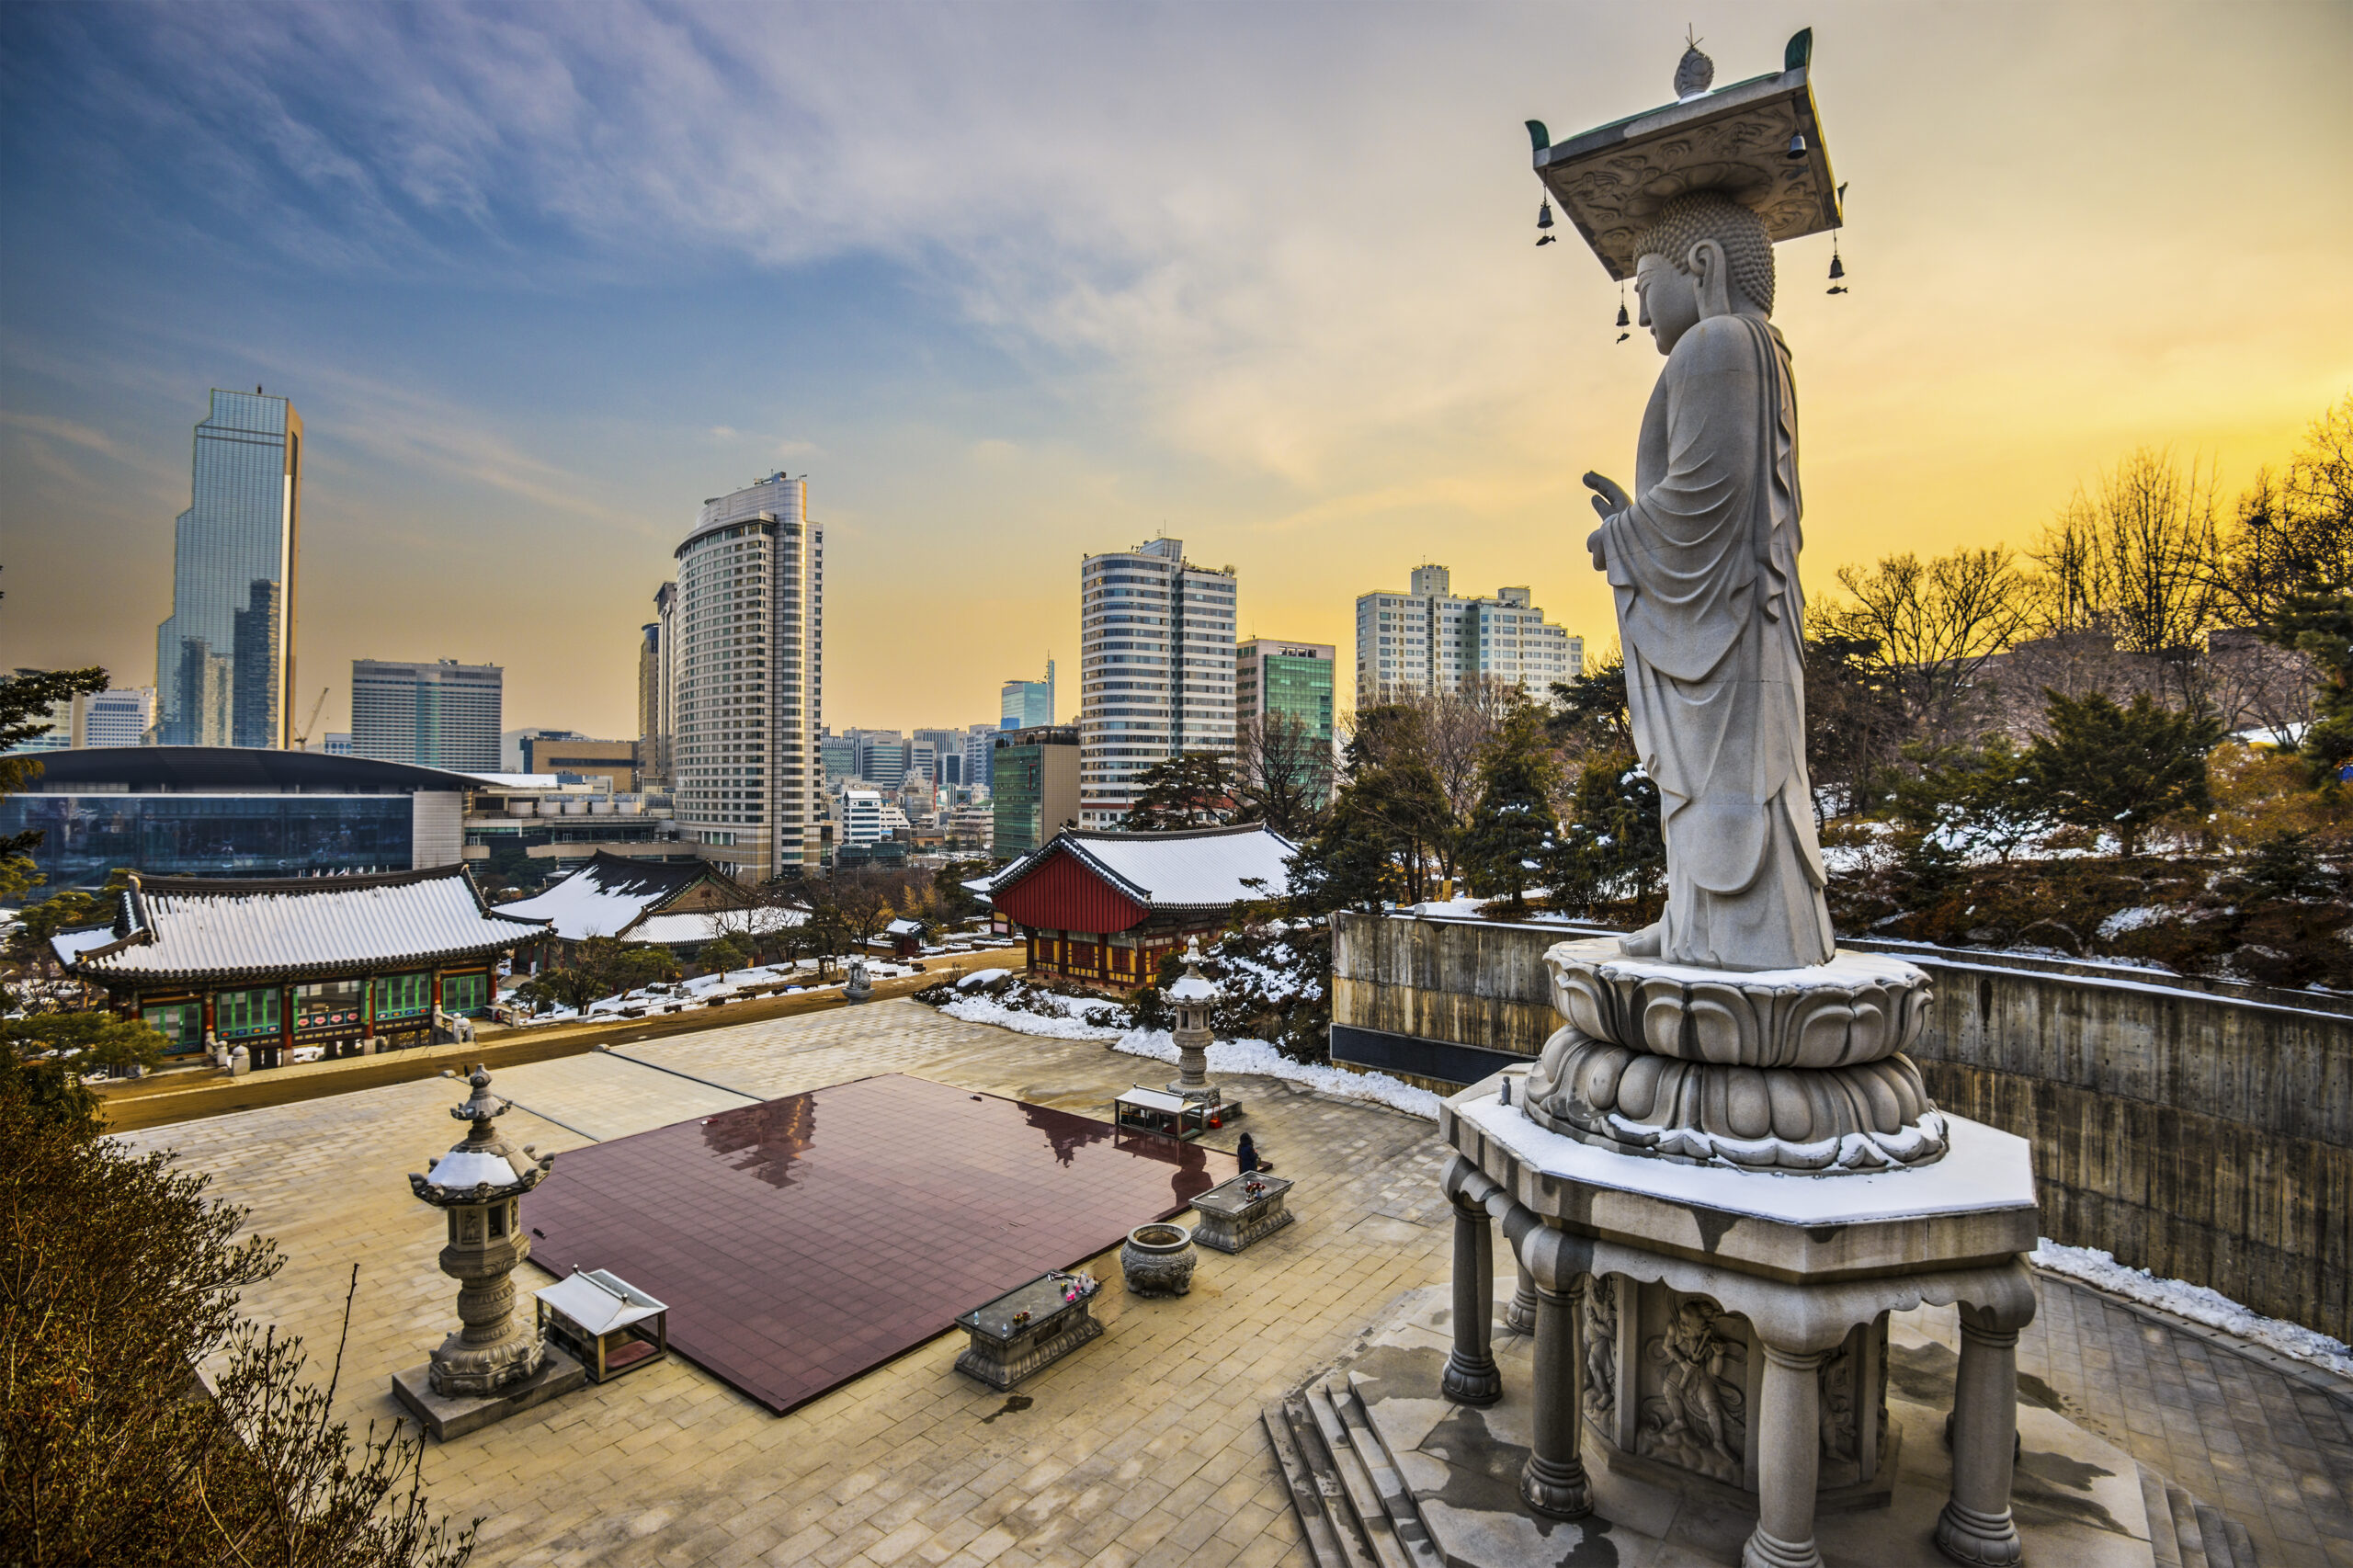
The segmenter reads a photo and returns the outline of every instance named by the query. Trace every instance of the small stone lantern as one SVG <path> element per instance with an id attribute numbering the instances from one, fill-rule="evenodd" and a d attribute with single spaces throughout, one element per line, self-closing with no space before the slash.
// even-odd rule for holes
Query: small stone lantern
<path id="1" fill-rule="evenodd" d="M 1167 994 L 1176 1013 L 1176 1023 L 1173 1037 L 1179 1052 L 1179 1075 L 1168 1085 L 1169 1091 L 1188 1098 L 1219 1102 L 1220 1091 L 1206 1078 L 1206 1051 L 1213 1038 L 1210 1025 L 1210 1011 L 1222 994 L 1218 985 L 1200 974 L 1201 954 L 1196 938 L 1189 941 L 1185 956 L 1185 973 L 1168 988 Z"/>
<path id="2" fill-rule="evenodd" d="M 432 1352 L 429 1364 L 394 1374 L 393 1392 L 439 1438 L 472 1430 L 585 1381 L 579 1363 L 547 1347 L 532 1317 L 517 1320 L 511 1272 L 530 1254 L 519 1215 L 519 1198 L 546 1177 L 554 1158 L 515 1148 L 494 1124 L 509 1106 L 489 1093 L 490 1074 L 479 1068 L 470 1076 L 471 1096 L 449 1113 L 472 1124 L 465 1138 L 409 1179 L 415 1196 L 448 1214 L 447 1242 L 438 1257 L 441 1271 L 459 1281 L 458 1312 L 463 1326 Z"/>

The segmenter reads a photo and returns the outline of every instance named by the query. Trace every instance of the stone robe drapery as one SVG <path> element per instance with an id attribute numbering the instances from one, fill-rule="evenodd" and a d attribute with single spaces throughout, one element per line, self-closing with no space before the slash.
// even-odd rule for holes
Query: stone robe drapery
<path id="1" fill-rule="evenodd" d="M 1603 523 L 1605 562 L 1620 620 L 1633 734 L 1641 760 L 1661 792 L 1669 889 L 1660 953 L 1671 962 L 1754 971 L 1826 963 L 1834 949 L 1806 764 L 1795 393 L 1786 344 L 1766 320 L 1736 313 L 1703 318 L 1674 346 L 1642 424 L 1632 504 Z"/>

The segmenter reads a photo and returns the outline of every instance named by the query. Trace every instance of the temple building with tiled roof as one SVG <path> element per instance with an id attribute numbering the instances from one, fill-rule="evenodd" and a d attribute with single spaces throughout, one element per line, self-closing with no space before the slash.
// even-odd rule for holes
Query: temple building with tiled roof
<path id="1" fill-rule="evenodd" d="M 1025 938 L 1030 970 L 1088 983 L 1131 988 L 1154 983 L 1162 954 L 1180 950 L 1190 937 L 1215 934 L 1233 923 L 1239 906 L 1288 894 L 1290 860 L 1299 846 L 1261 824 L 1165 833 L 1065 831 L 991 877 L 964 884 L 988 900 L 1009 932 Z"/>
<path id="2" fill-rule="evenodd" d="M 782 928 L 806 920 L 805 911 L 756 904 L 752 894 L 713 864 L 649 862 L 600 853 L 586 865 L 536 897 L 499 906 L 499 912 L 548 922 L 555 943 L 568 945 L 604 936 L 632 943 L 694 949 L 731 930 L 741 934 L 756 928 Z"/>
<path id="3" fill-rule="evenodd" d="M 119 1009 L 139 1015 L 165 1035 L 176 1053 L 246 1044 L 256 1066 L 276 1065 L 300 1046 L 318 1046 L 329 1056 L 364 1053 L 384 1043 L 410 1043 L 430 1033 L 436 1016 L 472 1017 L 486 1014 L 494 999 L 500 956 L 545 936 L 548 922 L 488 907 L 461 865 L 389 874 L 244 881 L 131 874 L 112 925 L 60 933 L 51 949 L 70 973 L 104 988 Z"/>

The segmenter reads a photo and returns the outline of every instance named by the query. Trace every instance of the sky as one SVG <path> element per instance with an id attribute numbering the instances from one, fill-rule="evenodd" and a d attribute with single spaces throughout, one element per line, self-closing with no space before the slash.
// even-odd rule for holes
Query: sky
<path id="1" fill-rule="evenodd" d="M 1665 103 L 1688 26 L 1726 83 L 1776 69 L 1790 32 L 1813 28 L 1813 81 L 1848 221 L 1837 241 L 1852 293 L 1825 295 L 1828 234 L 1780 245 L 1779 308 L 1800 380 L 1808 589 L 1892 551 L 2031 540 L 2079 486 L 2141 445 L 2215 464 L 2226 494 L 2293 449 L 2306 423 L 2353 389 L 2352 5 L 1787 4 L 1640 5 L 6 6 L 0 21 L 0 665 L 108 665 L 120 685 L 149 684 L 206 389 L 263 385 L 295 401 L 307 434 L 296 708 L 326 688 L 320 729 L 346 728 L 351 658 L 459 659 L 506 666 L 506 722 L 634 734 L 638 632 L 700 503 L 779 470 L 804 475 L 828 550 L 825 717 L 836 729 L 995 722 L 999 684 L 1059 659 L 1064 719 L 1076 702 L 1080 558 L 1172 533 L 1197 562 L 1238 569 L 1243 633 L 1340 644 L 1345 700 L 1355 597 L 1440 562 L 1461 593 L 1517 585 L 1595 649 L 1615 641 L 1608 597 L 1585 555 L 1586 469 L 1631 479 L 1635 427 L 1660 364 L 1644 334 L 1614 344 L 1619 290 L 1574 236 L 1539 249 L 1526 119 L 1555 138 Z"/>

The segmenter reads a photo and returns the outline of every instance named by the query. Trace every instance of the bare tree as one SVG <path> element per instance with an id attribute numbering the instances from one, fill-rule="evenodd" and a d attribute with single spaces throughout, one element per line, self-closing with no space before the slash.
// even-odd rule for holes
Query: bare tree
<path id="1" fill-rule="evenodd" d="M 1241 804 L 1240 820 L 1261 822 L 1274 831 L 1296 841 L 1313 830 L 1331 798 L 1334 770 L 1333 747 L 1305 722 L 1290 715 L 1273 713 L 1245 718 L 1237 727 L 1233 790 Z"/>
<path id="2" fill-rule="evenodd" d="M 1953 744 L 1973 733 L 1984 706 L 1980 680 L 1988 661 L 2008 650 L 2030 624 L 2030 603 L 2015 555 L 2004 546 L 1966 548 L 1924 562 L 1909 551 L 1886 557 L 1870 568 L 1841 567 L 1836 577 L 1848 597 L 1815 607 L 1809 630 L 1817 640 L 1870 650 L 1861 659 L 1876 665 L 1898 705 L 1906 738 L 1938 745 Z"/>
<path id="3" fill-rule="evenodd" d="M 2047 529 L 2034 554 L 2049 576 L 2044 629 L 2061 636 L 2094 631 L 2112 637 L 2119 652 L 2157 661 L 2172 699 L 2185 706 L 2201 705 L 2200 656 L 2207 632 L 2220 620 L 2225 599 L 2215 567 L 2221 554 L 2213 472 L 2193 461 L 2185 469 L 2165 450 L 2141 448 L 2101 476 L 2096 492 L 2080 492 Z"/>

